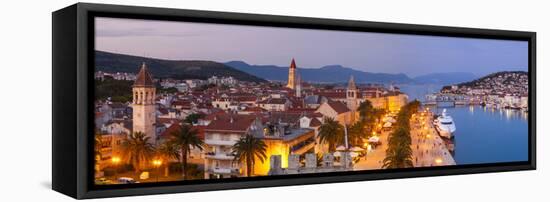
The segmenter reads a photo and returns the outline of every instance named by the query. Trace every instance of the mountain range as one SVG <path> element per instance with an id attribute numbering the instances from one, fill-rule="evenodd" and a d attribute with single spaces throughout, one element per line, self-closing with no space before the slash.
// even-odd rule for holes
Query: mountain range
<path id="1" fill-rule="evenodd" d="M 273 81 L 286 81 L 288 78 L 288 67 L 272 65 L 252 65 L 242 61 L 232 61 L 224 63 L 202 60 L 171 60 L 151 58 L 99 51 L 95 51 L 95 65 L 96 71 L 113 72 L 123 72 L 136 73 L 143 62 L 147 64 L 151 72 L 155 77 L 160 78 L 191 79 L 204 79 L 214 76 L 231 76 L 241 81 L 264 82 L 268 80 Z M 445 85 L 470 81 L 479 77 L 471 73 L 458 72 L 446 73 L 435 73 L 418 76 L 412 78 L 402 73 L 398 74 L 384 73 L 371 73 L 340 65 L 329 65 L 318 68 L 297 68 L 300 75 L 303 81 L 315 83 L 346 83 L 352 74 L 357 83 L 383 83 L 412 84 L 441 84 Z"/>
<path id="2" fill-rule="evenodd" d="M 474 73 L 458 72 L 452 72 L 450 73 L 433 73 L 419 76 L 415 77 L 414 78 L 415 83 L 420 84 L 440 84 L 447 85 L 456 83 L 460 83 L 473 80 L 478 78 L 479 77 L 473 74 Z"/>
<path id="3" fill-rule="evenodd" d="M 357 83 L 381 83 L 420 84 L 447 84 L 458 83 L 472 80 L 478 77 L 471 73 L 460 72 L 442 73 L 432 73 L 411 78 L 405 74 L 376 73 L 366 72 L 339 65 L 329 65 L 318 68 L 297 68 L 302 80 L 310 82 L 325 83 L 330 83 L 347 82 L 352 74 Z M 267 80 L 278 81 L 286 81 L 288 77 L 288 67 L 284 67 L 272 65 L 251 65 L 241 61 L 232 61 L 224 63 L 227 65 L 237 69 Z"/>

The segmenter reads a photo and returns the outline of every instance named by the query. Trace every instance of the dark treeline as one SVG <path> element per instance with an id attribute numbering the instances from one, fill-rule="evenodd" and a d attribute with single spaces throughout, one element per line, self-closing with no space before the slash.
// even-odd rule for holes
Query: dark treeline
<path id="1" fill-rule="evenodd" d="M 104 80 L 95 80 L 95 100 L 104 100 L 111 97 L 111 101 L 116 102 L 121 102 L 123 103 L 132 101 L 132 89 L 133 81 L 117 80 L 106 76 Z"/>

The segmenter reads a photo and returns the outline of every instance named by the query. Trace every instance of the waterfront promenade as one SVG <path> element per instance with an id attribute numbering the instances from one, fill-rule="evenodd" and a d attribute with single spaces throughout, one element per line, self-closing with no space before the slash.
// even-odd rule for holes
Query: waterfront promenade
<path id="1" fill-rule="evenodd" d="M 420 113 L 420 112 L 413 116 L 410 121 L 411 131 L 410 130 L 411 138 L 411 148 L 413 153 L 412 158 L 414 167 L 444 166 L 447 165 L 456 165 L 456 162 L 447 148 L 442 138 L 438 134 L 433 124 L 433 114 L 429 112 Z M 386 151 L 388 147 L 388 140 L 389 134 L 393 131 L 384 131 L 380 136 L 381 145 L 369 152 L 368 154 L 353 165 L 353 170 L 365 170 L 382 169 L 383 160 L 386 156 Z"/>
<path id="2" fill-rule="evenodd" d="M 433 114 L 429 112 L 425 112 L 423 113 L 419 113 L 411 119 L 411 135 L 412 143 L 411 145 L 413 153 L 412 159 L 413 161 L 414 167 L 439 166 L 452 165 L 456 165 L 455 161 L 442 139 L 438 134 L 433 124 Z"/>
<path id="3" fill-rule="evenodd" d="M 386 151 L 388 147 L 388 138 L 390 131 L 383 131 L 379 136 L 380 140 L 382 144 L 378 146 L 367 154 L 366 156 L 361 158 L 358 162 L 353 165 L 353 169 L 356 170 L 365 170 L 382 169 L 383 161 L 386 156 Z"/>

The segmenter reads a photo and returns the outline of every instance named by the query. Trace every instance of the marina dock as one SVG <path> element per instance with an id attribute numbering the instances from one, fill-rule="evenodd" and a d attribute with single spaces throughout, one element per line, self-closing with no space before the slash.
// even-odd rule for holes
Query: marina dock
<path id="1" fill-rule="evenodd" d="M 412 156 L 413 163 L 415 167 L 438 166 L 457 165 L 451 153 L 447 147 L 443 139 L 438 134 L 433 124 L 433 114 L 429 112 L 425 112 L 423 113 L 417 113 L 417 115 L 411 119 L 411 133 L 413 157 Z"/>

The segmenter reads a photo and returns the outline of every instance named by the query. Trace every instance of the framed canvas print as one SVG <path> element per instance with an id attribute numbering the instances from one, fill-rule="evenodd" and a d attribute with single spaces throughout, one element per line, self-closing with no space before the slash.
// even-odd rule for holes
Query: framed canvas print
<path id="1" fill-rule="evenodd" d="M 493 30 L 326 19 L 78 3 L 53 13 L 53 189 L 76 198 L 89 198 L 215 190 L 415 177 L 526 170 L 536 169 L 535 136 L 535 66 L 535 32 Z"/>

